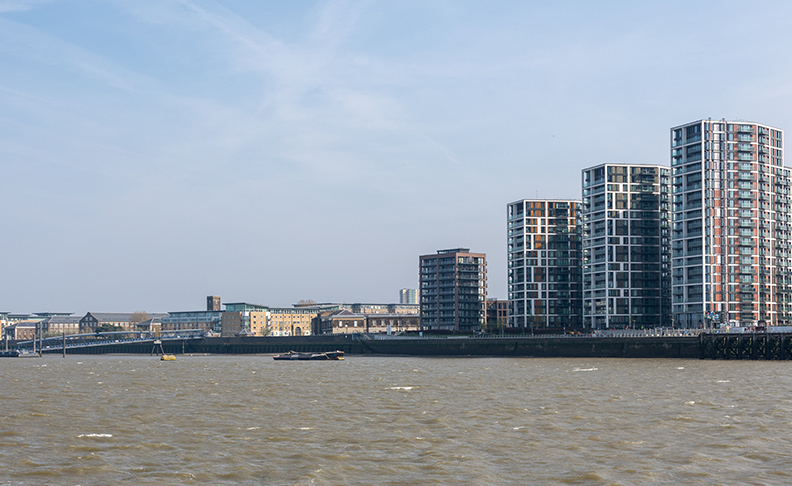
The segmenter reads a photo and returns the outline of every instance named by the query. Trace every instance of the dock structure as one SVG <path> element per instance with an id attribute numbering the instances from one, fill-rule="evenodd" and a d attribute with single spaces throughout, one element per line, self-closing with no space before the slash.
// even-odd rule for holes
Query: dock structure
<path id="1" fill-rule="evenodd" d="M 158 340 L 162 350 L 162 342 L 167 342 L 173 347 L 174 343 L 179 343 L 183 349 L 185 341 L 204 339 L 205 331 L 200 329 L 194 330 L 164 331 L 156 335 L 148 331 L 90 333 L 92 334 L 65 335 L 36 340 L 18 342 L 13 350 L 0 354 L 0 356 L 31 356 L 43 353 L 63 352 L 65 356 L 67 350 L 72 353 L 86 350 L 96 352 L 103 348 L 108 348 L 109 352 L 122 352 L 124 345 L 156 344 Z"/>
<path id="2" fill-rule="evenodd" d="M 273 337 L 207 337 L 200 330 L 163 332 L 158 337 L 147 333 L 109 333 L 51 338 L 44 340 L 34 349 L 45 353 L 94 354 L 118 353 L 151 354 L 156 350 L 161 353 L 240 354 L 279 354 L 290 350 L 305 353 L 318 353 L 339 350 L 349 355 L 554 357 L 603 358 L 670 358 L 724 360 L 792 360 L 792 332 L 705 332 L 667 329 L 663 330 L 615 330 L 584 334 L 538 335 L 446 335 L 406 336 L 364 335 Z M 19 343 L 4 356 L 34 356 L 32 340 Z"/>
<path id="3" fill-rule="evenodd" d="M 778 333 L 756 332 L 754 333 L 740 333 L 736 334 L 720 333 L 701 333 L 700 338 L 700 353 L 701 359 L 725 360 L 787 360 L 792 359 L 792 333 Z"/>

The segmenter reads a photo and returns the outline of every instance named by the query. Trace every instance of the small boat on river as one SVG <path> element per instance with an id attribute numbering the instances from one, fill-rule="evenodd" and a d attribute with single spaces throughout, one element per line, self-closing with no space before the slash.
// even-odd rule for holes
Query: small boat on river
<path id="1" fill-rule="evenodd" d="M 176 359 L 175 355 L 171 354 L 163 354 L 160 359 L 163 361 L 172 361 L 176 360 Z"/>
<path id="2" fill-rule="evenodd" d="M 274 360 L 344 360 L 344 351 L 337 351 L 313 353 L 304 353 L 292 351 L 288 351 L 290 352 L 274 356 L 273 357 Z"/>

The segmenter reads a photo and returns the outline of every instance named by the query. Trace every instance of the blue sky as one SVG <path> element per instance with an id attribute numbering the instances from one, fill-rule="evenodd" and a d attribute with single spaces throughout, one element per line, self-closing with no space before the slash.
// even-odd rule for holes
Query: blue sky
<path id="1" fill-rule="evenodd" d="M 488 253 L 490 297 L 506 298 L 506 204 L 532 197 L 579 198 L 581 168 L 605 162 L 668 163 L 668 128 L 702 118 L 746 119 L 792 130 L 791 3 L 780 1 L 553 2 L 379 1 L 92 1 L 0 0 L 0 178 L 3 189 L 0 312 L 160 311 L 201 309 L 206 295 L 221 295 L 224 300 L 286 306 L 305 298 L 319 301 L 394 302 L 399 288 L 417 286 L 418 255 L 453 246 Z"/>

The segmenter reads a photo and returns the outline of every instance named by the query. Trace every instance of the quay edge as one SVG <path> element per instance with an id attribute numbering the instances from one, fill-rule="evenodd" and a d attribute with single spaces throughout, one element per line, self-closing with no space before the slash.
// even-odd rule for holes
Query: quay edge
<path id="1" fill-rule="evenodd" d="M 635 358 L 674 358 L 701 359 L 701 341 L 698 336 L 678 337 L 547 337 L 433 337 L 386 339 L 375 339 L 350 336 L 256 337 L 215 337 L 193 340 L 163 343 L 164 353 L 209 354 L 276 354 L 290 351 L 309 352 L 343 351 L 348 355 L 460 356 L 544 357 Z M 152 344 L 137 343 L 133 344 L 123 344 L 81 349 L 68 349 L 68 354 L 151 354 Z M 48 354 L 61 352 L 53 348 Z"/>

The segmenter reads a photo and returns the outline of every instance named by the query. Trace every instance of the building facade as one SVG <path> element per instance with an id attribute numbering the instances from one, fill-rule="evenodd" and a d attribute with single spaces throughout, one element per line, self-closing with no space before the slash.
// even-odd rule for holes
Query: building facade
<path id="1" fill-rule="evenodd" d="M 666 327 L 671 326 L 670 251 L 670 168 L 658 165 L 620 164 L 606 163 L 582 170 L 582 206 L 581 210 L 583 327 L 596 329 Z"/>
<path id="2" fill-rule="evenodd" d="M 321 311 L 343 310 L 347 310 L 354 313 L 373 314 L 394 314 L 419 315 L 420 309 L 418 304 L 390 303 L 317 303 L 310 306 L 294 306 L 297 307 L 305 307 L 313 309 L 317 313 Z"/>
<path id="3" fill-rule="evenodd" d="M 37 332 L 39 332 L 39 321 L 18 321 L 13 324 L 8 325 L 3 328 L 3 338 L 11 340 L 29 340 L 38 339 Z"/>
<path id="4" fill-rule="evenodd" d="M 486 327 L 486 331 L 494 333 L 503 330 L 508 324 L 508 316 L 509 300 L 504 300 L 492 299 L 488 298 L 486 302 L 487 311 Z"/>
<path id="5" fill-rule="evenodd" d="M 266 315 L 267 320 L 265 324 L 269 327 L 268 335 L 273 336 L 297 336 L 312 335 L 311 326 L 312 320 L 317 314 L 319 310 L 312 308 L 273 308 L 268 308 Z"/>
<path id="6" fill-rule="evenodd" d="M 706 119 L 671 128 L 670 137 L 673 184 L 672 281 L 673 316 L 679 327 L 708 327 L 714 325 L 792 325 L 790 267 L 790 170 L 783 166 L 783 134 L 781 130 L 758 123 Z"/>
<path id="7" fill-rule="evenodd" d="M 379 313 L 369 314 L 357 313 L 346 310 L 324 311 L 314 318 L 314 329 L 317 334 L 348 334 L 371 333 L 400 333 L 410 331 L 418 331 L 420 327 L 420 319 L 418 315 L 400 314 L 383 314 Z"/>
<path id="8" fill-rule="evenodd" d="M 207 296 L 206 300 L 208 305 L 206 307 L 207 311 L 221 311 L 221 296 Z"/>
<path id="9" fill-rule="evenodd" d="M 408 289 L 407 288 L 399 290 L 399 304 L 417 304 L 418 300 L 417 289 Z"/>
<path id="10" fill-rule="evenodd" d="M 486 324 L 486 256 L 482 253 L 472 253 L 465 247 L 455 249 L 438 250 L 436 254 L 424 255 L 419 257 L 420 306 L 421 327 L 425 329 L 446 330 L 477 330 Z"/>
<path id="11" fill-rule="evenodd" d="M 577 200 L 547 199 L 524 199 L 509 204 L 507 210 L 508 242 L 509 328 L 549 328 L 580 327 L 582 323 L 581 277 L 580 252 L 581 247 L 578 220 L 581 202 Z"/>
<path id="12" fill-rule="evenodd" d="M 315 319 L 314 327 L 316 334 L 358 334 L 366 332 L 366 319 L 363 314 L 355 313 L 348 310 L 335 310 L 320 313 Z"/>
<path id="13" fill-rule="evenodd" d="M 218 310 L 208 310 L 204 311 L 181 311 L 171 312 L 165 317 L 161 318 L 161 331 L 174 331 L 196 329 L 220 333 L 222 326 L 222 316 L 223 312 Z"/>
<path id="14" fill-rule="evenodd" d="M 206 311 L 183 311 L 171 312 L 166 316 L 161 319 L 161 331 L 174 331 L 198 329 L 203 330 L 209 333 L 221 333 L 222 327 L 222 323 L 221 296 L 206 296 Z"/>
<path id="15" fill-rule="evenodd" d="M 293 308 L 278 308 L 248 303 L 227 303 L 221 318 L 221 336 L 226 337 L 241 335 L 258 336 L 298 336 L 311 335 L 312 319 L 319 313 L 319 307 L 297 306 Z"/>
<path id="16" fill-rule="evenodd" d="M 384 334 L 401 333 L 411 331 L 420 331 L 420 317 L 416 314 L 368 314 L 366 317 L 366 328 L 368 333 L 377 333 Z"/>
<path id="17" fill-rule="evenodd" d="M 266 313 L 268 309 L 266 306 L 242 302 L 238 303 L 230 303 L 224 304 L 226 310 L 222 313 L 221 320 L 221 337 L 229 337 L 241 335 L 266 335 Z"/>
<path id="18" fill-rule="evenodd" d="M 138 331 L 138 324 L 146 320 L 154 318 L 162 318 L 167 317 L 167 314 L 151 314 L 143 312 L 127 313 L 105 313 L 89 312 L 79 320 L 79 325 L 80 333 L 92 333 L 97 332 L 97 329 L 106 326 L 111 326 L 121 331 L 131 332 Z"/>
<path id="19" fill-rule="evenodd" d="M 81 316 L 61 315 L 55 315 L 47 317 L 41 321 L 41 325 L 42 331 L 45 337 L 58 336 L 63 334 L 70 335 L 79 334 Z"/>

